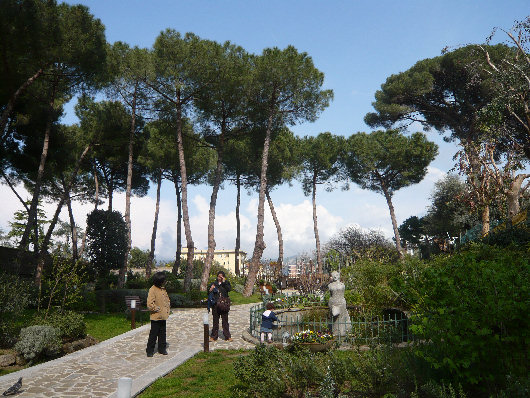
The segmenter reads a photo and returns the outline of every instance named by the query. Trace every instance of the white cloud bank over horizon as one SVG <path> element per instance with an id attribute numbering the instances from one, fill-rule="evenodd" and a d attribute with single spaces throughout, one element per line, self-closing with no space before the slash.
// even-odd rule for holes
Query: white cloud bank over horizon
<path id="1" fill-rule="evenodd" d="M 393 234 L 388 208 L 383 196 L 355 187 L 349 191 L 322 192 L 317 194 L 317 215 L 320 241 L 322 247 L 333 235 L 352 224 L 363 228 L 380 230 L 386 237 L 391 238 Z M 297 188 L 283 188 L 271 194 L 282 231 L 285 257 L 306 253 L 312 253 L 315 248 L 311 200 L 299 195 Z M 177 210 L 175 198 L 161 197 L 155 254 L 158 260 L 169 260 L 175 257 Z M 421 183 L 405 189 L 409 192 L 397 192 L 394 201 L 399 224 L 410 215 L 422 213 L 419 206 L 424 207 L 427 199 L 425 192 L 430 192 L 434 183 L 446 174 L 440 170 L 430 166 L 427 176 Z M 142 198 L 132 197 L 131 202 L 132 236 L 132 245 L 144 249 L 150 248 L 156 199 L 148 195 Z M 189 196 L 190 222 L 195 248 L 207 249 L 207 238 L 209 199 L 205 193 L 193 193 Z M 258 200 L 257 195 L 250 196 L 242 195 L 240 215 L 241 227 L 241 249 L 247 252 L 248 258 L 252 255 L 256 233 L 257 211 Z M 217 249 L 230 249 L 235 246 L 236 232 L 235 210 L 226 210 L 227 206 L 217 206 L 215 224 L 215 239 Z M 0 185 L 0 200 L 3 204 L 0 214 L 0 227 L 6 232 L 10 229 L 9 222 L 13 220 L 13 213 L 23 208 L 7 185 Z M 264 238 L 267 246 L 263 258 L 278 258 L 278 245 L 277 232 L 270 211 L 266 202 L 265 209 Z M 93 210 L 93 205 L 73 202 L 73 210 L 76 223 L 82 228 L 86 228 L 86 215 Z M 114 209 L 124 213 L 125 193 L 116 193 L 113 200 Z M 50 219 L 56 208 L 56 203 L 44 202 L 42 206 Z M 21 185 L 15 188 L 24 199 L 30 196 Z M 68 220 L 66 206 L 61 213 L 61 220 Z M 182 244 L 186 245 L 184 229 L 182 225 Z M 220 205 L 226 199 L 219 198 Z M 100 208 L 106 208 L 106 202 Z M 335 201 L 343 205 L 338 206 Z"/>

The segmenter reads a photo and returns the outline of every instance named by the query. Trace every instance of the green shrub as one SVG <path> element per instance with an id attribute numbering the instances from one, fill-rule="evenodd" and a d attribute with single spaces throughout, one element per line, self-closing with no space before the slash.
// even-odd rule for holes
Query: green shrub
<path id="1" fill-rule="evenodd" d="M 21 330 L 19 339 L 15 346 L 15 350 L 23 356 L 25 360 L 29 361 L 30 363 L 40 359 L 43 357 L 51 357 L 55 356 L 60 352 L 61 346 L 60 333 L 59 329 L 45 325 L 37 325 L 24 328 Z"/>
<path id="2" fill-rule="evenodd" d="M 168 293 L 175 293 L 182 292 L 183 285 L 179 280 L 177 276 L 170 272 L 164 271 L 166 274 L 166 284 L 165 286 Z M 152 279 L 149 286 L 147 287 L 152 287 Z"/>
<path id="3" fill-rule="evenodd" d="M 169 296 L 171 304 L 171 307 L 190 307 L 197 304 L 197 303 L 189 299 L 189 297 L 184 294 L 170 293 Z"/>
<path id="4" fill-rule="evenodd" d="M 70 340 L 85 337 L 87 327 L 83 315 L 72 311 L 66 311 L 62 313 L 54 312 L 49 314 L 45 321 L 41 315 L 36 316 L 33 323 L 37 325 L 46 325 L 51 326 L 59 330 L 61 338 Z"/>
<path id="5" fill-rule="evenodd" d="M 507 374 L 522 376 L 528 373 L 527 350 L 527 335 L 530 325 L 528 314 L 530 310 L 530 282 L 529 278 L 530 262 L 525 252 L 512 247 L 503 249 L 481 244 L 472 244 L 470 248 L 450 256 L 439 257 L 425 271 L 422 279 L 417 284 L 420 299 L 414 310 L 415 314 L 411 328 L 417 340 L 429 342 L 417 346 L 416 353 L 450 379 L 463 384 L 479 384 L 482 391 L 504 385 Z"/>
<path id="6" fill-rule="evenodd" d="M 96 293 L 94 291 L 90 291 L 84 290 L 81 294 L 81 300 L 74 304 L 70 306 L 73 311 L 80 312 L 97 312 L 100 308 L 97 303 Z"/>
<path id="7" fill-rule="evenodd" d="M 18 330 L 14 324 L 15 318 L 20 315 L 23 311 L 33 303 L 35 299 L 32 293 L 33 289 L 30 283 L 23 280 L 15 275 L 9 275 L 4 273 L 0 273 L 0 346 L 12 346 L 15 342 L 18 334 Z"/>
<path id="8" fill-rule="evenodd" d="M 517 226 L 493 231 L 483 238 L 481 240 L 484 244 L 493 245 L 500 247 L 507 247 L 511 245 L 515 245 L 524 247 L 525 245 L 530 250 L 530 227 L 523 223 L 523 224 Z"/>
<path id="9" fill-rule="evenodd" d="M 379 312 L 386 308 L 394 308 L 409 309 L 416 300 L 415 283 L 425 266 L 424 262 L 416 258 L 408 257 L 402 261 L 382 262 L 366 259 L 360 259 L 350 266 L 341 269 L 341 278 L 346 286 L 345 296 L 348 305 L 361 306 L 374 312 Z"/>
<path id="10" fill-rule="evenodd" d="M 125 296 L 139 296 L 143 307 L 145 307 L 148 293 L 148 290 L 144 289 L 110 289 L 106 290 L 96 290 L 96 299 L 100 312 L 109 312 L 114 313 L 119 312 L 123 312 L 127 309 L 125 300 Z"/>
<path id="11" fill-rule="evenodd" d="M 130 271 L 127 274 L 127 279 L 125 284 L 125 288 L 128 289 L 147 289 L 151 287 L 152 283 L 142 274 L 138 272 L 134 273 Z"/>
<path id="12" fill-rule="evenodd" d="M 280 397 L 287 390 L 284 378 L 280 376 L 285 373 L 282 359 L 285 355 L 282 351 L 262 345 L 258 345 L 249 355 L 240 357 L 234 364 L 234 373 L 239 382 L 234 389 L 236 397 L 242 397 L 273 398 Z"/>

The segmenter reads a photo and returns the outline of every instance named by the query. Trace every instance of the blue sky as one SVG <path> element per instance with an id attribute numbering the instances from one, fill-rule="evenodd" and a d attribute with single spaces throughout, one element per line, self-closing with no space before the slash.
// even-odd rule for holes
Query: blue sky
<path id="1" fill-rule="evenodd" d="M 269 0 L 265 1 L 93 0 L 67 3 L 85 5 L 106 27 L 106 34 L 108 42 L 121 41 L 141 47 L 151 47 L 159 32 L 169 27 L 181 32 L 193 32 L 201 37 L 222 42 L 228 40 L 243 47 L 249 52 L 260 53 L 265 47 L 292 45 L 311 56 L 315 64 L 325 75 L 325 88 L 333 89 L 336 98 L 317 121 L 292 127 L 296 135 L 314 135 L 324 131 L 347 136 L 359 131 L 371 131 L 363 122 L 364 115 L 370 111 L 375 92 L 389 75 L 406 70 L 419 60 L 439 55 L 443 48 L 483 42 L 494 27 L 510 28 L 515 20 L 522 20 L 530 12 L 529 1 L 504 0 L 461 1 L 363 1 Z M 390 238 L 392 229 L 388 209 L 383 196 L 352 186 L 349 191 L 317 192 L 321 238 L 323 242 L 343 227 L 354 224 L 367 228 L 379 229 Z M 300 185 L 295 182 L 292 187 L 280 187 L 271 193 L 284 233 L 286 256 L 314 250 L 310 198 L 304 197 Z M 443 142 L 436 132 L 428 132 L 428 137 L 440 146 L 440 153 L 429 169 L 429 173 L 423 182 L 397 192 L 393 198 L 399 224 L 410 216 L 424 213 L 434 182 L 443 176 L 453 165 L 454 145 Z M 216 241 L 219 248 L 233 248 L 235 239 L 235 189 L 227 184 L 219 194 L 217 213 Z M 157 252 L 158 258 L 170 258 L 175 250 L 175 203 L 173 187 L 167 183 L 163 186 L 161 222 Z M 206 248 L 207 212 L 211 187 L 190 187 L 189 195 L 193 237 L 198 248 Z M 145 198 L 132 201 L 133 245 L 148 248 L 154 209 L 154 190 Z M 255 235 L 257 194 L 242 197 L 243 227 L 243 249 L 252 252 Z M 275 257 L 277 253 L 276 232 L 267 211 L 265 234 L 267 246 L 264 257 Z M 17 202 L 13 200 L 10 209 L 1 213 L 0 227 L 6 229 Z M 76 206 L 76 221 L 83 226 L 89 208 L 80 204 Z M 75 120 L 70 105 L 63 122 L 72 124 Z M 114 200 L 118 209 L 124 206 L 125 199 L 119 196 Z M 11 197 L 5 186 L 0 186 L 0 197 Z"/>

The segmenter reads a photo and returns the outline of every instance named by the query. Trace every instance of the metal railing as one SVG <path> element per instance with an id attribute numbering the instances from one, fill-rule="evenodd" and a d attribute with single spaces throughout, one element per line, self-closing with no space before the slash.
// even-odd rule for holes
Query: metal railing
<path id="1" fill-rule="evenodd" d="M 375 315 L 368 313 L 362 313 L 356 314 L 347 321 L 341 322 L 337 326 L 343 326 L 348 332 L 343 336 L 335 336 L 335 340 L 340 344 L 363 345 L 386 343 L 397 344 L 413 340 L 410 330 L 410 320 L 402 313 L 396 313 L 385 315 Z M 311 312 L 317 311 L 321 312 L 328 311 L 327 307 L 322 306 L 322 302 L 307 303 L 307 307 L 300 308 L 284 307 L 284 308 L 276 306 L 275 312 L 279 320 L 277 329 L 273 330 L 273 340 L 282 342 L 286 333 L 292 336 L 296 333 L 306 330 L 311 330 L 317 332 L 330 332 L 333 328 L 333 324 L 329 316 L 323 317 Z M 261 303 L 250 308 L 250 322 L 249 333 L 256 338 L 260 337 L 261 316 L 265 309 L 265 304 Z"/>

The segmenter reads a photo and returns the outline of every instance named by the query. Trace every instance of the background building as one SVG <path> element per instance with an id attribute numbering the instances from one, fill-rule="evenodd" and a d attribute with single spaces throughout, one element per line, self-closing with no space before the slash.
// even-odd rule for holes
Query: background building
<path id="1" fill-rule="evenodd" d="M 235 275 L 236 274 L 235 259 L 235 250 L 223 250 L 215 250 L 214 253 L 213 261 L 218 263 L 221 266 L 227 269 L 231 273 Z M 246 257 L 247 253 L 243 251 L 239 251 L 239 265 L 240 275 L 243 274 L 243 265 L 246 261 Z M 194 258 L 197 259 L 205 260 L 207 252 L 207 250 L 194 249 Z M 187 253 L 187 248 L 183 247 L 182 250 L 182 257 L 186 257 Z"/>

